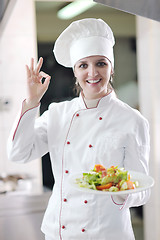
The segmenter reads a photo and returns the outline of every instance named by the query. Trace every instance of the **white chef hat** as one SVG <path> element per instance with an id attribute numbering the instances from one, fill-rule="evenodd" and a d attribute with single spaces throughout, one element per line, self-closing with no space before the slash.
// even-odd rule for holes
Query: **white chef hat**
<path id="1" fill-rule="evenodd" d="M 60 35 L 57 39 L 55 43 L 53 51 L 56 59 L 58 63 L 66 67 L 74 67 L 75 63 L 79 60 L 86 57 L 95 55 L 99 55 L 107 57 L 111 62 L 114 67 L 114 60 L 113 47 L 115 43 L 113 33 L 110 27 L 102 19 L 88 18 L 72 22 Z"/>

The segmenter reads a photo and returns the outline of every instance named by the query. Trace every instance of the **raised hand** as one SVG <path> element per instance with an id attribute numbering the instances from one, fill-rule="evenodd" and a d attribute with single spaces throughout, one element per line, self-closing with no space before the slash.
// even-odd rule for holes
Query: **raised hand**
<path id="1" fill-rule="evenodd" d="M 31 60 L 31 64 L 30 69 L 28 65 L 26 65 L 27 77 L 27 84 L 28 96 L 26 100 L 29 104 L 33 106 L 38 104 L 43 96 L 47 90 L 50 82 L 51 77 L 47 74 L 42 71 L 39 70 L 41 69 L 43 62 L 43 58 L 41 57 L 38 62 L 36 67 L 34 69 L 34 61 L 33 57 Z M 42 78 L 45 78 L 44 83 L 42 83 Z"/>

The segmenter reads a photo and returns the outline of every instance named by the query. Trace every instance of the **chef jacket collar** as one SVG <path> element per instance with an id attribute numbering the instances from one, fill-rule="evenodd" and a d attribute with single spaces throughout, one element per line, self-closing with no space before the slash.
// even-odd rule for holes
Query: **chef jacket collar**
<path id="1" fill-rule="evenodd" d="M 79 100 L 80 108 L 83 109 L 89 109 L 100 108 L 105 106 L 105 108 L 108 103 L 109 105 L 109 103 L 112 98 L 116 98 L 116 95 L 114 91 L 112 91 L 105 96 L 101 98 L 98 102 L 97 106 L 92 108 L 88 108 L 86 104 L 85 103 L 84 99 L 83 92 L 80 93 Z"/>

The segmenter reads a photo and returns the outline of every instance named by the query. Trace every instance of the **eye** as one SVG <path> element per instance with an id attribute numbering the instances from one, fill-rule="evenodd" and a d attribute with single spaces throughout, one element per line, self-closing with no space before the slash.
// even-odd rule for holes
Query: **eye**
<path id="1" fill-rule="evenodd" d="M 87 68 L 88 65 L 85 63 L 83 63 L 79 65 L 79 68 Z"/>
<path id="2" fill-rule="evenodd" d="M 97 61 L 97 66 L 102 67 L 107 65 L 107 63 L 102 61 L 98 62 Z"/>

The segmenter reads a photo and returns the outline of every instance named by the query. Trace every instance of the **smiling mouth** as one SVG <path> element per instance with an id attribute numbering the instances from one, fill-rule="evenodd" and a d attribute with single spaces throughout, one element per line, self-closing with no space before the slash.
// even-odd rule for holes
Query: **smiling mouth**
<path id="1" fill-rule="evenodd" d="M 87 80 L 86 82 L 90 84 L 94 84 L 98 83 L 103 79 L 101 78 L 97 80 Z"/>

